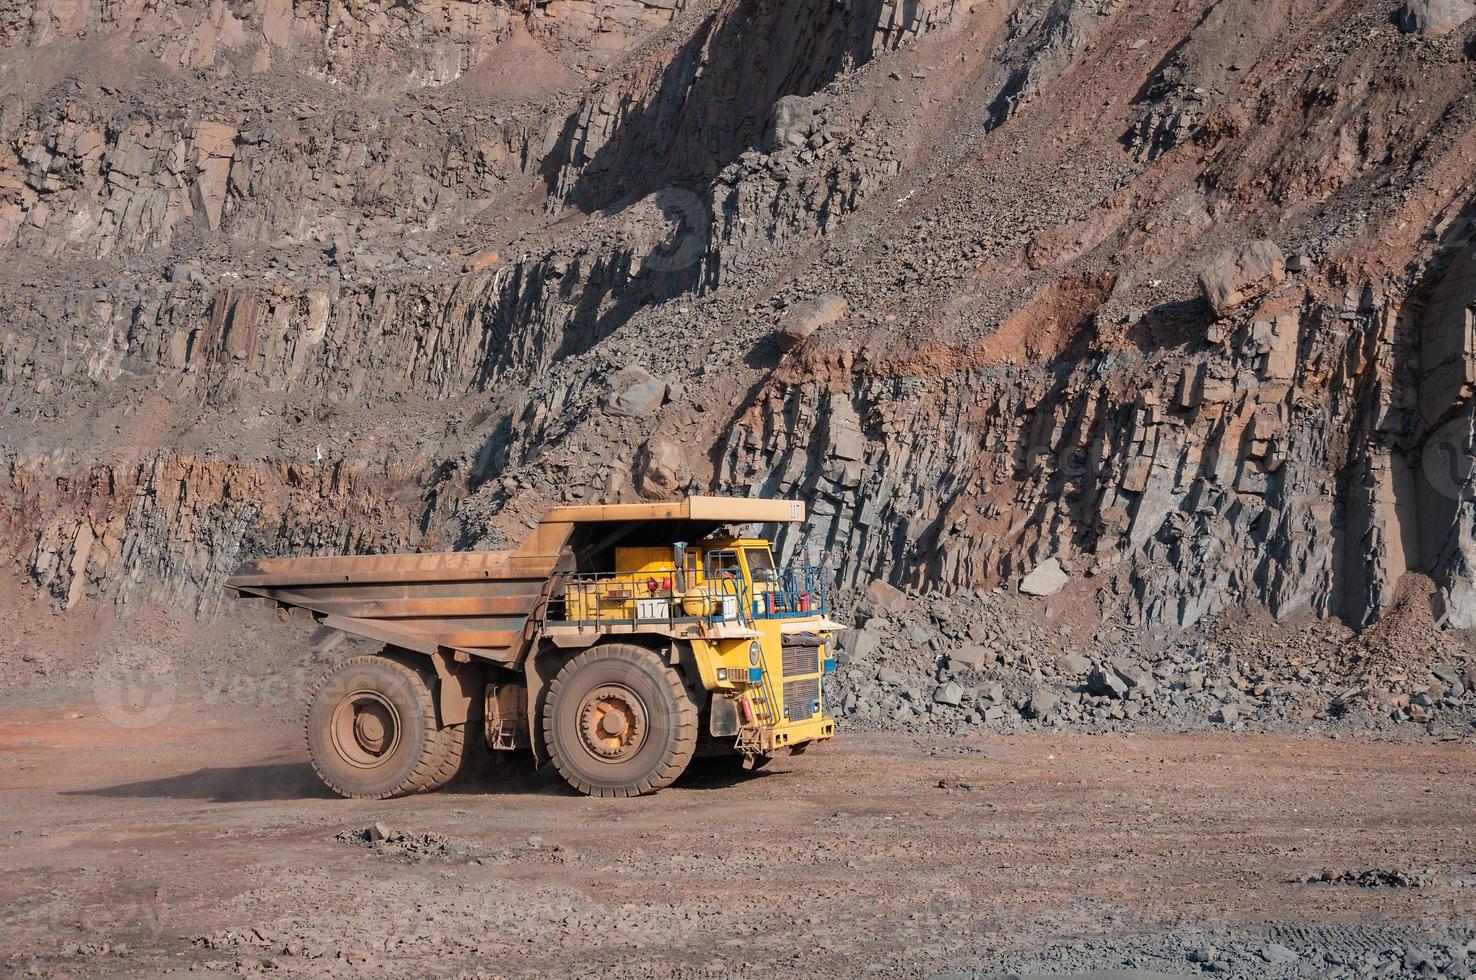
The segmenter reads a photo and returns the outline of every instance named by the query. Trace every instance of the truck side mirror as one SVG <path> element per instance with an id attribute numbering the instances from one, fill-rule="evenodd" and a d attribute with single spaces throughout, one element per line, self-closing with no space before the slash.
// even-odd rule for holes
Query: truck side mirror
<path id="1" fill-rule="evenodd" d="M 688 546 L 686 542 L 678 541 L 673 544 L 673 562 L 675 570 L 674 576 L 675 590 L 678 595 L 684 594 L 687 590 L 686 573 L 686 551 Z"/>

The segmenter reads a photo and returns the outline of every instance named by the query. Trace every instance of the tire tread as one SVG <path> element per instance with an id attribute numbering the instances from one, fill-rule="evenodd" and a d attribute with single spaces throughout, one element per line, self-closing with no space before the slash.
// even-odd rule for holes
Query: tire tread
<path id="1" fill-rule="evenodd" d="M 695 752 L 697 741 L 698 715 L 679 674 L 650 649 L 630 644 L 603 644 L 585 651 L 567 662 L 550 684 L 543 712 L 542 732 L 551 760 L 564 780 L 580 793 L 598 798 L 627 797 L 652 794 L 670 785 L 685 771 Z M 667 686 L 677 707 L 674 738 L 650 773 L 635 782 L 615 787 L 596 786 L 583 778 L 565 760 L 554 730 L 555 708 L 570 677 L 584 664 L 609 659 L 623 660 L 649 673 Z"/>
<path id="2" fill-rule="evenodd" d="M 407 663 L 407 656 L 395 654 L 372 654 L 349 658 L 336 664 L 326 672 L 315 690 L 320 690 L 338 673 L 361 666 L 386 667 L 402 675 L 421 704 L 422 716 L 426 719 L 424 748 L 410 773 L 395 786 L 377 793 L 358 792 L 337 783 L 321 766 L 311 750 L 312 699 L 304 716 L 304 732 L 309 744 L 309 759 L 319 778 L 338 795 L 351 799 L 391 799 L 431 791 L 445 784 L 459 769 L 465 746 L 465 726 L 437 727 L 435 707 L 429 685 L 423 673 Z"/>

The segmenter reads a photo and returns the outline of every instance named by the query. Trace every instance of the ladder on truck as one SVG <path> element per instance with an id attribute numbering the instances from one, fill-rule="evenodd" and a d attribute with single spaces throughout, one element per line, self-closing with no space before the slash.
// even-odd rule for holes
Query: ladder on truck
<path id="1" fill-rule="evenodd" d="M 740 727 L 736 748 L 746 755 L 761 755 L 764 751 L 762 735 L 763 729 L 772 729 L 779 724 L 781 717 L 778 697 L 770 672 L 766 669 L 761 668 L 761 682 L 757 688 L 751 687 L 746 694 L 754 713 L 753 721 Z"/>

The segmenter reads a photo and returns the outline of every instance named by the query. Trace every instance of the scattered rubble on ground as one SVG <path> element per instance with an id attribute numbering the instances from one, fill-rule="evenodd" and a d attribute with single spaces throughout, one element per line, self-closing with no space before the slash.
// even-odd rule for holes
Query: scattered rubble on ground
<path id="1" fill-rule="evenodd" d="M 1412 888 L 1424 887 L 1433 883 L 1435 879 L 1429 873 L 1400 869 L 1365 869 L 1361 870 L 1327 869 L 1315 877 L 1308 879 L 1308 883 L 1344 885 L 1367 888 L 1389 887 Z"/>
<path id="2" fill-rule="evenodd" d="M 367 847 L 379 854 L 391 855 L 414 861 L 437 859 L 452 861 L 468 861 L 476 859 L 482 851 L 478 846 L 464 840 L 432 833 L 416 833 L 393 828 L 380 821 L 359 830 L 344 830 L 333 836 L 337 842 Z"/>

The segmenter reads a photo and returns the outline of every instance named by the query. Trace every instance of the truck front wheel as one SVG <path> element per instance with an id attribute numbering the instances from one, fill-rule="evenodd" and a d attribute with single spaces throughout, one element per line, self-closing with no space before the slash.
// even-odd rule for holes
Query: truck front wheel
<path id="1" fill-rule="evenodd" d="M 319 682 L 305 717 L 306 738 L 313 766 L 324 783 L 341 796 L 358 799 L 384 799 L 433 790 L 448 781 L 460 765 L 465 746 L 463 729 L 438 727 L 428 676 L 396 657 L 377 655 L 350 658 L 332 668 Z"/>
<path id="2" fill-rule="evenodd" d="M 606 644 L 589 649 L 564 665 L 549 686 L 541 728 L 549 755 L 563 778 L 579 792 L 598 797 L 620 797 L 650 794 L 671 784 L 686 768 L 696 750 L 697 711 L 678 674 L 650 649 L 626 644 Z"/>

